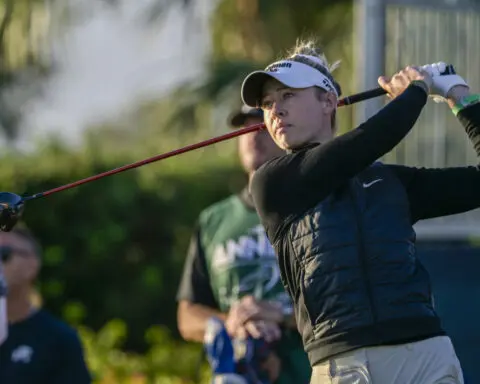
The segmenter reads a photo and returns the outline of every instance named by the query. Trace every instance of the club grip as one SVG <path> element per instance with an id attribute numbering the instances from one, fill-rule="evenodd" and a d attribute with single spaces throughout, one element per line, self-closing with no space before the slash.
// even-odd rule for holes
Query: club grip
<path id="1" fill-rule="evenodd" d="M 338 106 L 350 105 L 355 103 L 384 95 L 387 93 L 383 88 L 379 87 L 374 89 L 373 89 L 352 95 L 344 98 L 338 101 Z M 447 64 L 445 70 L 440 75 L 440 76 L 456 74 L 453 64 Z"/>
<path id="2" fill-rule="evenodd" d="M 338 105 L 340 106 L 353 104 L 362 101 L 381 96 L 386 94 L 387 93 L 383 88 L 379 87 L 374 89 L 373 89 L 352 95 L 339 100 Z"/>

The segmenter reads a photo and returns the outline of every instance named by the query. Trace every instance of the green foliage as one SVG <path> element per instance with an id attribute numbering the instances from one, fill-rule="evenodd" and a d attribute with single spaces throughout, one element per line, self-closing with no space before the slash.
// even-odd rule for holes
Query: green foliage
<path id="1" fill-rule="evenodd" d="M 126 338 L 125 347 L 139 352 L 145 349 L 144 331 L 153 324 L 162 324 L 176 333 L 176 293 L 190 237 L 199 212 L 208 205 L 240 189 L 247 180 L 234 159 L 218 155 L 215 148 L 208 148 L 82 185 L 82 186 L 27 203 L 24 220 L 38 237 L 44 248 L 42 275 L 38 287 L 48 309 L 75 325 L 83 324 L 97 331 L 112 318 L 118 318 L 127 323 L 131 331 Z M 0 190 L 30 194 L 56 187 L 129 162 L 125 156 L 122 162 L 109 160 L 100 154 L 94 157 L 64 151 L 59 148 L 41 156 L 19 159 L 3 158 L 3 164 L 9 164 L 0 169 Z"/>
<path id="2" fill-rule="evenodd" d="M 221 0 L 217 4 L 211 23 L 212 47 L 212 54 L 209 61 L 208 73 L 200 84 L 190 85 L 183 92 L 188 97 L 180 97 L 176 108 L 177 112 L 174 117 L 178 127 L 192 126 L 192 122 L 201 127 L 201 120 L 191 118 L 199 108 L 226 107 L 240 104 L 240 86 L 246 74 L 253 70 L 264 68 L 267 64 L 286 54 L 287 50 L 293 47 L 297 39 L 314 39 L 318 41 L 330 62 L 341 61 L 341 66 L 334 74 L 337 80 L 341 84 L 344 96 L 360 91 L 352 87 L 354 69 L 353 50 L 353 0 L 307 0 L 300 3 L 283 0 L 243 0 L 239 1 Z M 341 108 L 338 118 L 341 134 L 353 128 L 355 107 Z"/>
<path id="3" fill-rule="evenodd" d="M 189 241 L 197 216 L 202 209 L 240 189 L 247 182 L 236 161 L 234 140 L 107 178 L 27 204 L 24 220 L 38 237 L 44 248 L 42 273 L 38 286 L 45 307 L 78 328 L 86 347 L 89 364 L 96 376 L 96 383 L 191 383 L 199 356 L 198 346 L 179 342 L 175 322 L 176 305 L 175 297 Z M 343 59 L 338 76 L 345 94 L 352 92 L 349 83 L 353 72 L 352 45 L 352 0 L 309 0 L 301 3 L 281 0 L 221 0 L 212 17 L 212 53 L 208 75 L 198 83 L 181 87 L 163 99 L 142 106 L 126 130 L 116 126 L 88 132 L 88 146 L 81 152 L 70 152 L 53 140 L 49 142 L 44 152 L 24 157 L 8 155 L 4 149 L 0 174 L 0 190 L 29 194 L 47 190 L 122 165 L 221 133 L 216 127 L 219 121 L 223 126 L 222 108 L 239 103 L 239 85 L 245 74 L 264 65 L 292 46 L 298 37 L 319 36 L 330 60 Z M 49 28 L 41 22 L 45 15 L 45 2 L 34 0 L 16 1 L 1 43 L 0 55 L 5 65 L 1 72 L 0 91 L 28 74 L 28 84 L 34 84 L 48 76 L 51 69 L 37 57 L 41 34 Z M 17 115 L 10 113 L 5 105 L 0 128 L 13 140 L 17 129 Z M 167 7 L 157 1 L 145 22 L 155 22 Z M 346 131 L 350 126 L 352 108 L 340 111 L 341 126 Z M 66 13 L 56 23 L 63 25 L 69 18 Z M 203 382 L 207 383 L 207 370 L 203 367 Z M 184 12 L 192 12 L 186 5 Z"/>
<path id="4" fill-rule="evenodd" d="M 191 344 L 183 343 L 174 340 L 166 328 L 158 326 L 151 326 L 144 335 L 149 348 L 143 355 L 132 353 L 127 353 L 122 350 L 123 342 L 127 336 L 127 327 L 125 323 L 119 320 L 112 320 L 96 333 L 85 327 L 80 327 L 79 332 L 84 346 L 88 365 L 94 378 L 94 384 L 138 384 L 142 383 L 157 384 L 168 384 L 209 383 L 209 368 L 204 361 L 199 365 L 201 354 L 200 346 Z"/>

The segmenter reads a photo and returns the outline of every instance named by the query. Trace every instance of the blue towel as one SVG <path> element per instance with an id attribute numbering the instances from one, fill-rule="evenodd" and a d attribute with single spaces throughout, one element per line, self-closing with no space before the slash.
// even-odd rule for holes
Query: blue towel
<path id="1" fill-rule="evenodd" d="M 250 337 L 246 339 L 236 339 L 232 340 L 228 334 L 222 321 L 212 316 L 207 323 L 206 331 L 204 339 L 204 349 L 209 363 L 211 367 L 214 381 L 220 383 L 270 384 L 266 373 L 261 371 L 260 365 L 268 355 L 270 350 L 268 344 L 262 340 L 254 339 Z M 221 382 L 219 378 L 225 378 Z"/>

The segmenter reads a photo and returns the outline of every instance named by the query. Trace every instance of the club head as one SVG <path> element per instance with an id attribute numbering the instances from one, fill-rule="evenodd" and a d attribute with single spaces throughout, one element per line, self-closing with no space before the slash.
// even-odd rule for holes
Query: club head
<path id="1" fill-rule="evenodd" d="M 0 230 L 4 232 L 8 232 L 14 227 L 17 222 L 21 217 L 24 209 L 24 201 L 20 196 L 13 193 L 7 192 L 0 192 Z"/>

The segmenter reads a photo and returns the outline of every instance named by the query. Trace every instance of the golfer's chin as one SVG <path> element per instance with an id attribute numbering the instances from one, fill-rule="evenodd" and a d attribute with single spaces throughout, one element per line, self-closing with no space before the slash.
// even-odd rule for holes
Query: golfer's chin
<path id="1" fill-rule="evenodd" d="M 301 138 L 297 136 L 292 134 L 283 133 L 277 138 L 276 142 L 278 146 L 284 150 L 291 150 L 289 151 L 299 148 L 301 148 L 308 144 L 306 141 Z"/>

